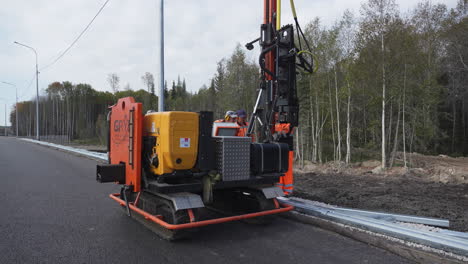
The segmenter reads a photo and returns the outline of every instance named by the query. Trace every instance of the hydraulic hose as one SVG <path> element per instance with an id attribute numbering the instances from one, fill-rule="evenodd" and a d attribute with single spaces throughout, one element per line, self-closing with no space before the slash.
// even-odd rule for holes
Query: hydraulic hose
<path id="1" fill-rule="evenodd" d="M 297 16 L 295 7 L 294 0 L 290 0 L 290 4 L 293 15 L 293 18 L 296 19 L 297 19 Z"/>
<path id="2" fill-rule="evenodd" d="M 306 54 L 310 55 L 313 59 L 312 63 L 310 65 L 307 61 L 308 67 L 306 67 L 308 68 L 304 67 L 305 72 L 309 74 L 315 73 L 318 69 L 318 61 L 315 55 L 311 52 L 307 50 L 302 50 L 297 53 L 298 57 L 299 56 L 302 54 Z M 311 69 L 308 69 L 309 68 Z"/>
<path id="3" fill-rule="evenodd" d="M 276 80 L 276 75 L 265 67 L 264 62 L 263 63 L 266 53 L 267 53 L 272 50 L 276 47 L 275 45 L 271 45 L 271 46 L 264 49 L 262 51 L 260 54 L 259 59 L 259 63 L 261 70 L 262 70 L 271 76 L 273 80 Z"/>

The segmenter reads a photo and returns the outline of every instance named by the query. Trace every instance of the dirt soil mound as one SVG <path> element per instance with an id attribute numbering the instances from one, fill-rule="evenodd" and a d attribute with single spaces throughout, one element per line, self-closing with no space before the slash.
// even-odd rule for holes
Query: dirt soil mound
<path id="1" fill-rule="evenodd" d="M 442 181 L 439 176 L 430 173 L 430 169 L 426 167 L 419 170 L 399 170 L 393 173 L 372 173 L 372 168 L 360 169 L 360 173 L 356 170 L 333 169 L 325 170 L 321 169 L 316 172 L 307 172 L 301 171 L 295 172 L 295 196 L 346 207 L 387 212 L 450 219 L 451 229 L 468 232 L 468 184 L 463 181 L 455 180 Z M 460 170 L 449 165 L 442 170 Z M 437 168 L 439 164 L 430 163 Z M 355 171 L 354 175 L 348 171 Z M 347 171 L 347 173 L 339 171 Z"/>

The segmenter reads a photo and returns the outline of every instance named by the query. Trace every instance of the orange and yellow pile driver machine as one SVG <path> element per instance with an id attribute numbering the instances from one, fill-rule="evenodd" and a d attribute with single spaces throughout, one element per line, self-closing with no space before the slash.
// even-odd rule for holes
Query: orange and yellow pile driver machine
<path id="1" fill-rule="evenodd" d="M 261 36 L 258 40 L 262 49 L 260 61 L 263 76 L 251 124 L 258 123 L 261 133 L 261 142 L 252 144 L 250 137 L 221 136 L 212 136 L 213 120 L 213 112 L 182 112 L 178 111 L 142 113 L 142 105 L 130 97 L 119 99 L 109 112 L 109 139 L 108 143 L 109 163 L 98 165 L 96 176 L 98 182 L 115 182 L 123 185 L 120 192 L 109 196 L 121 205 L 129 215 L 140 221 L 165 239 L 171 240 L 183 237 L 188 229 L 219 223 L 244 219 L 252 222 L 266 223 L 272 220 L 272 215 L 292 210 L 291 206 L 280 204 L 276 198 L 285 194 L 277 185 L 285 174 L 292 171 L 289 152 L 292 151 L 292 135 L 288 133 L 278 134 L 275 130 L 276 124 L 287 124 L 291 129 L 297 125 L 298 107 L 295 78 L 297 65 L 305 69 L 312 63 L 299 57 L 300 51 L 295 47 L 293 26 L 279 27 L 277 7 L 279 0 L 265 0 L 265 20 L 261 27 Z M 253 46 L 254 41 L 246 45 L 250 50 Z M 206 211 L 217 212 L 215 217 Z"/>

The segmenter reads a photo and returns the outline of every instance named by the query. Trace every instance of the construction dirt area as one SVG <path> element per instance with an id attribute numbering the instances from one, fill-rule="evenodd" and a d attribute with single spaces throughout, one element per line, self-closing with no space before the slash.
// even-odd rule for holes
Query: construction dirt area
<path id="1" fill-rule="evenodd" d="M 453 158 L 442 155 L 438 156 L 426 156 L 414 153 L 407 155 L 413 168 L 395 167 L 382 172 L 379 161 L 367 161 L 348 165 L 333 163 L 328 163 L 321 165 L 309 164 L 302 167 L 296 165 L 295 176 L 295 196 L 339 206 L 378 211 L 450 219 L 450 229 L 468 232 L 468 158 Z"/>

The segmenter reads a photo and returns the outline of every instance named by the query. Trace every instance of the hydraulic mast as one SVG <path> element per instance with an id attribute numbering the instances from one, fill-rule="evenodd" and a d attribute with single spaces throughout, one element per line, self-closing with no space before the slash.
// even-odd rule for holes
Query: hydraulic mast
<path id="1" fill-rule="evenodd" d="M 313 73 L 312 53 L 298 22 L 293 1 L 290 1 L 296 27 L 299 47 L 295 46 L 295 27 L 290 24 L 281 27 L 281 0 L 264 0 L 264 17 L 259 38 L 246 44 L 246 49 L 253 50 L 253 44 L 258 41 L 261 51 L 259 58 L 259 64 L 261 71 L 261 80 L 257 98 L 250 120 L 247 135 L 254 135 L 254 124 L 258 124 L 259 142 L 266 143 L 286 143 L 289 147 L 289 170 L 283 178 L 286 182 L 279 183 L 280 186 L 291 188 L 282 188 L 287 192 L 292 192 L 292 187 L 293 131 L 294 127 L 298 127 L 299 105 L 297 96 L 296 81 L 297 67 L 305 73 Z M 301 37 L 306 46 L 306 50 L 302 50 Z"/>

